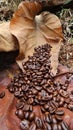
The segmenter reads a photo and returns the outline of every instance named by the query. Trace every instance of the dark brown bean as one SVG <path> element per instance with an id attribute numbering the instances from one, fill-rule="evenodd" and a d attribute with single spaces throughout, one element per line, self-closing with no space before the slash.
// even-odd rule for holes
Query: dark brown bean
<path id="1" fill-rule="evenodd" d="M 42 128 L 43 126 L 42 121 L 39 117 L 35 117 L 35 121 L 37 128 Z"/>
<path id="2" fill-rule="evenodd" d="M 52 130 L 51 125 L 47 123 L 44 124 L 44 129 L 47 130 Z"/>
<path id="3" fill-rule="evenodd" d="M 29 112 L 25 112 L 25 119 L 28 119 L 30 114 Z"/>
<path id="4" fill-rule="evenodd" d="M 18 109 L 22 109 L 24 106 L 24 102 L 18 102 L 16 105 L 17 110 Z"/>
<path id="5" fill-rule="evenodd" d="M 58 124 L 58 130 L 62 130 L 62 128 L 60 124 Z"/>
<path id="6" fill-rule="evenodd" d="M 29 130 L 36 130 L 36 124 L 34 123 L 30 126 Z"/>
<path id="7" fill-rule="evenodd" d="M 69 127 L 66 122 L 63 121 L 61 124 L 63 130 L 69 130 Z"/>
<path id="8" fill-rule="evenodd" d="M 21 109 L 17 111 L 17 115 L 21 120 L 24 119 L 24 114 L 22 110 Z"/>
<path id="9" fill-rule="evenodd" d="M 0 92 L 0 98 L 3 98 L 5 95 L 5 91 L 1 91 L 3 92 Z"/>
<path id="10" fill-rule="evenodd" d="M 30 98 L 29 98 L 27 102 L 29 103 L 27 104 L 33 104 L 34 99 L 32 97 Z"/>
<path id="11" fill-rule="evenodd" d="M 21 130 L 28 130 L 29 128 L 30 123 L 26 120 L 22 120 L 24 121 L 21 121 L 20 126 Z"/>
<path id="12" fill-rule="evenodd" d="M 63 116 L 64 115 L 64 111 L 62 110 L 58 110 L 54 113 L 56 113 L 56 115 Z"/>
<path id="13" fill-rule="evenodd" d="M 30 107 L 30 105 L 25 104 L 23 108 L 23 111 L 29 111 Z"/>
<path id="14" fill-rule="evenodd" d="M 58 115 L 55 116 L 58 121 L 62 121 L 63 119 L 63 117 Z"/>
<path id="15" fill-rule="evenodd" d="M 53 124 L 57 124 L 57 121 L 55 117 L 53 117 L 52 120 Z"/>
<path id="16" fill-rule="evenodd" d="M 36 115 L 32 112 L 29 117 L 30 122 L 31 121 L 34 120 L 35 116 Z"/>
<path id="17" fill-rule="evenodd" d="M 58 125 L 57 124 L 53 124 L 52 130 L 58 130 Z"/>

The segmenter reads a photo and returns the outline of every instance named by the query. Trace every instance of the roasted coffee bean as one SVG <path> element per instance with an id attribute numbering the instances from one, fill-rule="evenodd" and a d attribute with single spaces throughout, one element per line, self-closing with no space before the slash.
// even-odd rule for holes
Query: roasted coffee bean
<path id="1" fill-rule="evenodd" d="M 41 111 L 44 112 L 47 110 L 43 109 L 45 108 L 41 106 Z"/>
<path id="2" fill-rule="evenodd" d="M 69 127 L 66 122 L 63 121 L 61 124 L 63 130 L 69 130 Z"/>
<path id="3" fill-rule="evenodd" d="M 33 104 L 34 100 L 32 97 L 30 98 L 29 98 L 27 102 L 29 103 L 27 104 Z"/>
<path id="4" fill-rule="evenodd" d="M 32 89 L 32 93 L 36 95 L 38 94 L 38 91 L 36 89 Z"/>
<path id="5" fill-rule="evenodd" d="M 14 91 L 14 96 L 17 97 L 19 97 L 20 93 L 20 91 L 16 91 L 15 93 Z"/>
<path id="6" fill-rule="evenodd" d="M 25 120 L 23 120 L 22 122 L 21 120 L 20 126 L 21 130 L 28 130 L 29 129 L 29 125 L 30 125 L 29 121 Z"/>
<path id="7" fill-rule="evenodd" d="M 0 98 L 3 98 L 5 96 L 5 92 L 3 91 L 1 92 L 0 93 Z"/>
<path id="8" fill-rule="evenodd" d="M 55 116 L 58 121 L 62 121 L 63 119 L 63 117 L 58 115 Z"/>
<path id="9" fill-rule="evenodd" d="M 29 130 L 36 130 L 36 124 L 34 123 L 30 126 Z"/>
<path id="10" fill-rule="evenodd" d="M 23 110 L 24 111 L 29 111 L 30 107 L 30 105 L 25 104 Z"/>
<path id="11" fill-rule="evenodd" d="M 58 130 L 58 125 L 57 124 L 53 124 L 52 129 L 53 130 Z"/>
<path id="12" fill-rule="evenodd" d="M 68 107 L 72 112 L 73 110 L 73 104 L 69 104 Z"/>
<path id="13" fill-rule="evenodd" d="M 49 114 L 45 114 L 45 121 L 48 123 L 52 123 L 52 116 Z"/>
<path id="14" fill-rule="evenodd" d="M 25 112 L 24 115 L 25 115 L 25 119 L 28 119 L 30 114 L 29 112 Z"/>
<path id="15" fill-rule="evenodd" d="M 33 111 L 32 113 L 30 113 L 29 119 L 30 121 L 34 120 L 35 115 Z"/>
<path id="16" fill-rule="evenodd" d="M 16 105 L 17 110 L 18 109 L 22 109 L 24 106 L 24 102 L 18 102 Z"/>
<path id="17" fill-rule="evenodd" d="M 35 121 L 37 128 L 42 128 L 43 126 L 42 121 L 39 117 L 35 117 Z"/>
<path id="18" fill-rule="evenodd" d="M 53 117 L 52 120 L 53 124 L 57 124 L 57 121 L 55 117 Z"/>
<path id="19" fill-rule="evenodd" d="M 61 94 L 60 92 L 61 96 L 62 96 L 66 98 L 70 97 L 69 96 L 67 91 L 62 90 Z"/>
<path id="20" fill-rule="evenodd" d="M 45 123 L 44 126 L 44 130 L 52 130 L 51 125 L 47 123 Z"/>
<path id="21" fill-rule="evenodd" d="M 49 107 L 49 110 L 50 114 L 54 114 L 56 110 L 56 108 Z"/>
<path id="22" fill-rule="evenodd" d="M 62 130 L 62 128 L 60 124 L 58 124 L 58 130 Z"/>
<path id="23" fill-rule="evenodd" d="M 33 110 L 33 106 L 31 105 L 29 105 L 29 111 L 32 112 Z"/>
<path id="24" fill-rule="evenodd" d="M 49 105 L 47 104 L 44 105 L 45 110 L 48 110 L 49 109 Z"/>
<path id="25" fill-rule="evenodd" d="M 59 106 L 63 106 L 64 102 L 65 101 L 63 97 L 61 97 L 59 104 Z"/>
<path id="26" fill-rule="evenodd" d="M 18 110 L 16 114 L 21 120 L 24 119 L 24 113 L 21 109 L 19 110 Z"/>
<path id="27" fill-rule="evenodd" d="M 64 115 L 64 111 L 62 110 L 57 110 L 55 113 L 57 114 L 55 115 L 62 116 Z"/>
<path id="28" fill-rule="evenodd" d="M 70 102 L 70 98 L 65 98 L 65 101 L 68 105 Z"/>
<path id="29" fill-rule="evenodd" d="M 50 120 L 49 114 L 45 114 L 44 121 L 48 123 L 51 123 L 51 118 Z"/>

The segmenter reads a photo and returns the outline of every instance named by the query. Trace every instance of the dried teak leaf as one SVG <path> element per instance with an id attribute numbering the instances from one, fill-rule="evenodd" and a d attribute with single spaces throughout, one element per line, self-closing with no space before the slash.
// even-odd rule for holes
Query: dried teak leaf
<path id="1" fill-rule="evenodd" d="M 18 50 L 18 44 L 17 39 L 13 36 L 11 35 L 9 27 L 10 22 L 3 22 L 5 23 L 1 23 L 0 26 L 0 52 L 6 52 Z"/>
<path id="2" fill-rule="evenodd" d="M 19 43 L 19 47 L 20 53 L 17 59 L 17 62 L 22 69 L 22 61 L 24 60 L 24 56 L 26 61 L 29 55 L 33 55 L 34 49 L 34 48 L 39 46 L 40 45 L 47 43 L 51 45 L 52 46 L 51 53 L 51 65 L 53 69 L 52 70 L 53 73 L 56 74 L 58 63 L 58 56 L 60 48 L 61 43 L 63 39 L 62 29 L 60 21 L 57 16 L 46 11 L 41 13 L 39 12 L 43 9 L 42 8 L 41 4 L 37 3 L 38 2 L 34 2 L 24 1 L 26 2 L 22 2 L 19 6 L 18 9 L 15 13 L 10 23 L 10 30 L 13 35 L 18 39 Z"/>

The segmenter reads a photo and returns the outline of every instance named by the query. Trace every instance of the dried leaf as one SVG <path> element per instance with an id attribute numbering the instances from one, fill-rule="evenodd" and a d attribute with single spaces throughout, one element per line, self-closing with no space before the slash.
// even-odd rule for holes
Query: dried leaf
<path id="1" fill-rule="evenodd" d="M 1 23 L 0 26 L 0 52 L 5 51 L 5 52 L 17 50 L 18 48 L 18 43 L 16 38 L 11 35 L 9 27 L 10 22 L 3 22 L 5 23 Z"/>
<path id="2" fill-rule="evenodd" d="M 42 7 L 39 3 L 35 2 L 31 2 L 25 1 L 27 2 L 22 2 L 19 6 L 17 11 L 15 13 L 10 23 L 10 30 L 13 35 L 17 38 L 19 42 L 20 54 L 17 60 L 17 62 L 22 69 L 22 62 L 24 60 L 24 55 L 26 60 L 29 55 L 33 55 L 34 49 L 34 48 L 39 46 L 40 45 L 47 43 L 51 45 L 52 46 L 51 55 L 51 66 L 53 67 L 52 71 L 55 75 L 56 74 L 58 63 L 58 56 L 60 48 L 61 43 L 63 39 L 62 29 L 60 21 L 57 16 L 48 12 L 44 12 L 40 13 L 41 9 L 42 11 Z M 21 61 L 19 60 L 23 60 Z"/>

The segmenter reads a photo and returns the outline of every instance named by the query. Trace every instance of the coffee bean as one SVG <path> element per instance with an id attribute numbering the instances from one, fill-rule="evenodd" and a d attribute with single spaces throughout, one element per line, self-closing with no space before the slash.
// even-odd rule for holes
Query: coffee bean
<path id="1" fill-rule="evenodd" d="M 57 110 L 55 113 L 57 114 L 55 115 L 62 116 L 64 115 L 64 111 L 62 110 Z"/>
<path id="2" fill-rule="evenodd" d="M 32 112 L 33 110 L 33 106 L 31 105 L 29 105 L 29 111 Z"/>
<path id="3" fill-rule="evenodd" d="M 20 126 L 21 130 L 28 130 L 29 128 L 30 123 L 26 120 L 22 120 L 24 121 L 21 121 Z"/>
<path id="4" fill-rule="evenodd" d="M 57 124 L 53 124 L 52 130 L 58 130 L 58 125 Z"/>
<path id="5" fill-rule="evenodd" d="M 73 110 L 73 104 L 69 104 L 68 107 L 72 112 Z"/>
<path id="6" fill-rule="evenodd" d="M 57 124 L 57 121 L 55 117 L 53 117 L 52 120 L 53 124 Z"/>
<path id="7" fill-rule="evenodd" d="M 70 102 L 70 98 L 65 98 L 65 101 L 68 105 Z"/>
<path id="8" fill-rule="evenodd" d="M 29 117 L 30 122 L 31 121 L 34 120 L 35 114 L 32 112 Z"/>
<path id="9" fill-rule="evenodd" d="M 16 105 L 17 110 L 18 109 L 22 109 L 24 107 L 24 103 L 22 102 L 18 102 Z"/>
<path id="10" fill-rule="evenodd" d="M 30 114 L 29 112 L 25 112 L 25 119 L 28 119 Z"/>
<path id="11" fill-rule="evenodd" d="M 5 96 L 5 92 L 3 91 L 1 92 L 0 93 L 0 98 L 3 98 Z"/>
<path id="12" fill-rule="evenodd" d="M 20 91 L 16 91 L 15 93 L 14 91 L 14 96 L 17 97 L 19 97 L 20 93 Z"/>
<path id="13" fill-rule="evenodd" d="M 30 126 L 29 130 L 36 130 L 36 124 L 34 123 Z"/>
<path id="14" fill-rule="evenodd" d="M 21 109 L 17 111 L 17 115 L 21 120 L 24 119 L 24 114 L 22 110 Z"/>
<path id="15" fill-rule="evenodd" d="M 61 124 L 63 130 L 69 130 L 69 127 L 66 122 L 63 121 Z"/>
<path id="16" fill-rule="evenodd" d="M 62 130 L 62 128 L 60 124 L 58 124 L 58 130 Z"/>
<path id="17" fill-rule="evenodd" d="M 25 104 L 23 110 L 24 111 L 29 111 L 30 107 L 30 105 Z"/>
<path id="18" fill-rule="evenodd" d="M 30 98 L 29 98 L 27 102 L 29 103 L 27 104 L 33 104 L 34 100 L 32 97 Z"/>
<path id="19" fill-rule="evenodd" d="M 41 111 L 44 112 L 47 110 L 43 109 L 45 108 L 41 106 Z"/>
<path id="20" fill-rule="evenodd" d="M 49 118 L 49 114 L 45 114 L 44 121 L 48 123 L 51 123 L 51 119 Z"/>
<path id="21" fill-rule="evenodd" d="M 61 97 L 59 104 L 60 107 L 63 106 L 65 100 L 63 100 L 65 99 Z"/>
<path id="22" fill-rule="evenodd" d="M 46 128 L 43 130 L 52 130 L 51 125 L 47 123 L 43 124 L 46 125 L 44 127 Z"/>
<path id="23" fill-rule="evenodd" d="M 55 116 L 58 121 L 62 121 L 63 119 L 63 117 L 58 115 Z"/>
<path id="24" fill-rule="evenodd" d="M 42 125 L 43 127 L 42 121 L 39 117 L 35 117 L 35 121 L 37 128 L 42 128 Z"/>

